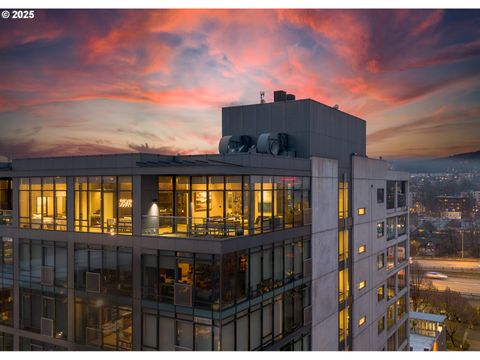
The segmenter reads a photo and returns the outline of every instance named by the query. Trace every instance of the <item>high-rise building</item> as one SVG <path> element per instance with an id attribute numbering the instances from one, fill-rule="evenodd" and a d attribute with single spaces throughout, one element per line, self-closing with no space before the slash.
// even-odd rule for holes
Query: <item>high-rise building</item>
<path id="1" fill-rule="evenodd" d="M 227 107 L 222 110 L 222 137 L 217 155 L 172 156 L 149 154 L 128 154 L 28 159 L 16 159 L 0 168 L 0 349 L 7 350 L 324 350 L 408 350 L 408 174 L 388 170 L 387 162 L 366 157 L 366 121 L 309 99 L 298 100 L 292 95 L 276 91 L 274 103 Z"/>

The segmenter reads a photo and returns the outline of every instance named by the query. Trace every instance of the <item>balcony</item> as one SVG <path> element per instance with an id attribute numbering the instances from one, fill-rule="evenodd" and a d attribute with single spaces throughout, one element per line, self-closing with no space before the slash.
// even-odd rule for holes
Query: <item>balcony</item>
<path id="1" fill-rule="evenodd" d="M 12 210 L 0 210 L 0 226 L 11 226 L 12 224 Z"/>
<path id="2" fill-rule="evenodd" d="M 153 236 L 167 236 L 190 237 L 201 237 L 222 238 L 242 236 L 249 231 L 244 231 L 244 224 L 246 224 L 242 217 L 221 218 L 217 217 L 208 218 L 192 217 L 164 216 L 156 216 L 144 215 L 142 218 L 142 235 Z"/>

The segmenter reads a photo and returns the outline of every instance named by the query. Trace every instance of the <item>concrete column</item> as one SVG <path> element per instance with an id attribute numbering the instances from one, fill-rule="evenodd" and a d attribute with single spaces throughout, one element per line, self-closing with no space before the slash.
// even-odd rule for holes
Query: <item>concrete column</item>
<path id="1" fill-rule="evenodd" d="M 67 287 L 68 299 L 67 308 L 68 326 L 67 331 L 68 329 L 67 339 L 69 343 L 69 350 L 71 350 L 71 346 L 73 345 L 75 337 L 74 331 L 75 329 L 75 313 L 74 278 L 74 241 L 69 241 L 67 245 Z"/>
<path id="2" fill-rule="evenodd" d="M 19 178 L 13 178 L 12 181 L 12 225 L 10 225 L 14 228 L 18 228 L 19 226 Z"/>
<path id="3" fill-rule="evenodd" d="M 142 317 L 141 306 L 141 295 L 142 291 L 141 286 L 141 276 L 142 272 L 141 265 L 141 248 L 138 243 L 133 246 L 132 272 L 133 271 L 132 281 L 133 295 L 132 314 L 133 318 L 132 323 L 132 350 L 141 350 Z"/>
<path id="4" fill-rule="evenodd" d="M 13 325 L 14 329 L 20 329 L 20 304 L 19 281 L 18 283 L 19 277 L 19 270 L 20 262 L 19 249 L 20 249 L 18 236 L 13 239 L 13 263 L 14 265 L 13 269 L 14 273 L 13 275 L 14 279 L 13 286 L 14 298 L 13 311 L 14 317 L 14 321 Z M 15 334 L 14 339 L 14 350 L 17 351 L 19 350 L 19 336 Z M 14 218 L 18 219 L 18 216 L 14 216 Z"/>
<path id="5" fill-rule="evenodd" d="M 137 175 L 132 178 L 133 184 L 132 183 L 133 199 L 133 206 L 132 210 L 133 214 L 132 224 L 133 228 L 133 235 L 141 235 L 142 231 L 142 215 L 145 215 L 142 211 L 142 192 L 141 194 L 142 184 L 141 185 L 142 176 Z"/>
<path id="6" fill-rule="evenodd" d="M 74 231 L 75 212 L 74 209 L 75 196 L 74 187 L 74 177 L 67 177 L 66 182 L 67 180 L 67 231 L 72 232 Z"/>

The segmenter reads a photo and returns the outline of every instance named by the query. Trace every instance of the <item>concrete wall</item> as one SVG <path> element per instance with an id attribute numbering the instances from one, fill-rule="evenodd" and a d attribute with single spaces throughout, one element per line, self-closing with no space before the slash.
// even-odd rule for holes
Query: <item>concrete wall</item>
<path id="1" fill-rule="evenodd" d="M 338 161 L 312 157 L 312 280 L 312 307 L 313 311 L 312 322 L 312 351 L 338 351 L 338 194 Z"/>
<path id="2" fill-rule="evenodd" d="M 342 170 L 338 173 L 350 172 L 350 156 L 354 153 L 366 155 L 366 125 L 365 121 L 356 117 L 310 99 L 291 101 L 228 107 L 222 109 L 222 135 L 248 135 L 256 141 L 258 134 L 272 132 L 283 132 L 289 134 L 289 149 L 295 150 L 297 157 L 308 158 L 312 156 L 337 159 Z"/>
<path id="3" fill-rule="evenodd" d="M 388 165 L 385 161 L 358 156 L 354 156 L 352 160 L 352 184 L 352 213 L 354 226 L 353 231 L 353 260 L 352 283 L 354 300 L 352 329 L 353 333 L 353 350 L 381 350 L 386 346 L 387 338 L 396 332 L 400 324 L 408 320 L 408 316 L 395 324 L 389 331 L 385 330 L 378 335 L 377 322 L 386 314 L 387 306 L 395 302 L 402 295 L 407 294 L 408 301 L 408 287 L 397 293 L 395 297 L 387 301 L 385 296 L 384 300 L 378 301 L 376 291 L 379 286 L 384 285 L 386 290 L 386 280 L 403 267 L 408 266 L 407 261 L 387 271 L 386 266 L 379 270 L 377 264 L 377 256 L 383 253 L 386 265 L 386 248 L 406 240 L 406 258 L 408 259 L 409 250 L 408 243 L 408 234 L 386 241 L 386 217 L 391 216 L 397 216 L 401 214 L 408 214 L 406 208 L 386 210 L 386 180 L 397 180 L 408 181 L 408 174 L 401 172 L 393 172 L 388 170 Z M 378 237 L 376 229 L 379 222 L 384 222 L 384 236 Z M 384 188 L 384 201 L 379 203 L 377 199 L 377 189 Z M 358 327 L 358 321 L 362 316 L 366 316 L 366 323 Z M 358 289 L 358 285 L 363 279 L 367 282 L 366 287 L 362 289 Z M 361 254 L 357 253 L 360 245 L 366 245 L 366 251 Z M 358 215 L 358 208 L 366 208 L 365 215 Z M 406 280 L 408 285 L 408 274 Z"/>

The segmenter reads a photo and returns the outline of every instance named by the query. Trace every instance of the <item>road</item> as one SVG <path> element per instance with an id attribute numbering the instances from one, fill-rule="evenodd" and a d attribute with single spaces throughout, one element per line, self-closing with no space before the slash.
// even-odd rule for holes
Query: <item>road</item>
<path id="1" fill-rule="evenodd" d="M 480 261 L 456 260 L 427 259 L 412 259 L 417 262 L 426 269 L 433 269 L 444 270 L 448 268 L 452 269 L 473 270 L 480 271 Z"/>
<path id="2" fill-rule="evenodd" d="M 461 293 L 470 294 L 474 294 L 480 297 L 480 277 L 470 278 L 472 277 L 463 277 L 449 276 L 449 278 L 445 280 L 431 280 L 433 285 L 439 290 L 445 290 L 446 287 L 449 287 L 452 291 L 456 291 Z"/>

